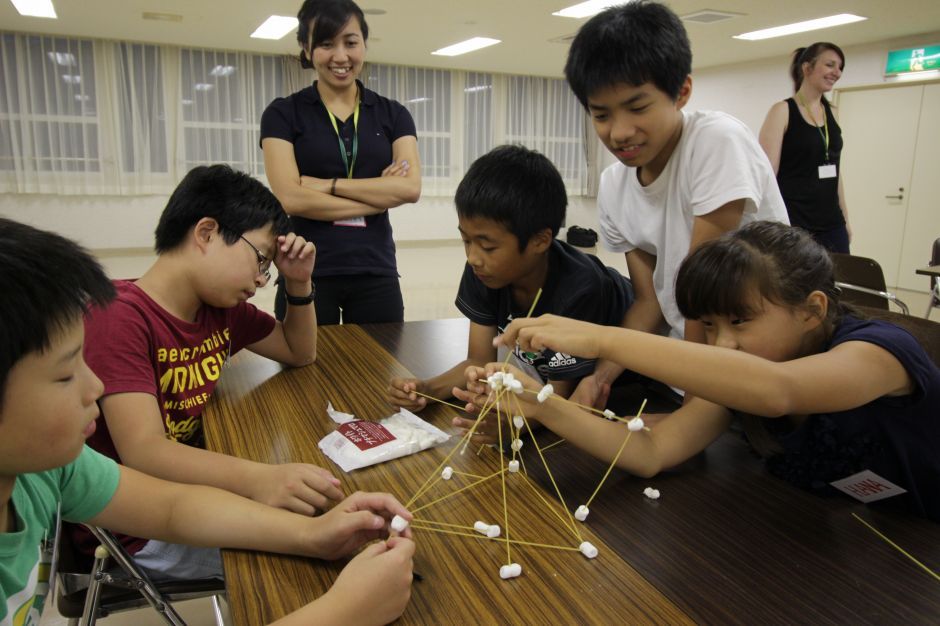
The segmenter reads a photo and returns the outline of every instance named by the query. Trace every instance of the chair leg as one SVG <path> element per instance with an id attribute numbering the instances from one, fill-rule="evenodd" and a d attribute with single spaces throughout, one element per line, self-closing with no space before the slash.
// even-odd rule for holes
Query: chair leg
<path id="1" fill-rule="evenodd" d="M 157 588 L 144 571 L 140 569 L 126 553 L 121 545 L 106 531 L 90 525 L 86 526 L 95 536 L 101 544 L 100 549 L 106 550 L 126 574 L 133 579 L 138 590 L 141 594 L 160 615 L 166 623 L 175 626 L 186 626 L 185 622 L 170 603 Z M 92 586 L 101 575 L 93 575 Z M 88 606 L 86 601 L 86 612 Z"/>
<path id="2" fill-rule="evenodd" d="M 94 626 L 98 616 L 98 609 L 100 598 L 102 579 L 109 554 L 108 550 L 103 546 L 99 546 L 95 551 L 95 558 L 86 595 L 86 599 L 82 617 L 80 622 L 81 626 Z"/>
<path id="3" fill-rule="evenodd" d="M 216 626 L 226 626 L 226 623 L 223 614 L 222 600 L 224 596 L 218 595 L 213 595 L 211 598 L 211 603 Z"/>

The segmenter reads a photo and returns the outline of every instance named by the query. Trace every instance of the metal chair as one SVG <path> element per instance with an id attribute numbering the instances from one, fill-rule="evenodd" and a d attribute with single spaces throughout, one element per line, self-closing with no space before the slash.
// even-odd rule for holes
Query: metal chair
<path id="1" fill-rule="evenodd" d="M 903 328 L 912 334 L 924 348 L 936 365 L 940 368 L 940 323 L 891 311 L 886 311 L 882 309 L 875 309 L 862 306 L 855 307 L 870 318 L 887 321 Z"/>
<path id="2" fill-rule="evenodd" d="M 832 253 L 836 286 L 842 290 L 842 300 L 848 303 L 883 310 L 890 310 L 888 302 L 893 302 L 905 315 L 909 315 L 909 309 L 907 305 L 887 289 L 883 271 L 880 265 L 873 259 L 848 254 Z"/>
<path id="3" fill-rule="evenodd" d="M 173 607 L 172 602 L 204 597 L 211 597 L 215 621 L 218 626 L 226 625 L 221 605 L 225 592 L 224 581 L 218 579 L 176 580 L 154 582 L 134 562 L 120 543 L 106 529 L 85 525 L 99 542 L 90 575 L 76 570 L 79 560 L 68 539 L 69 533 L 57 532 L 58 552 L 56 607 L 61 615 L 69 619 L 69 626 L 93 626 L 96 620 L 117 612 L 151 606 L 168 625 L 185 626 L 185 622 Z M 118 568 L 108 569 L 111 558 Z"/>
<path id="4" fill-rule="evenodd" d="M 930 276 L 930 298 L 924 318 L 928 319 L 933 308 L 940 308 L 940 280 L 934 276 Z M 940 265 L 940 237 L 934 241 L 932 248 L 932 254 L 928 266 L 936 266 Z"/>

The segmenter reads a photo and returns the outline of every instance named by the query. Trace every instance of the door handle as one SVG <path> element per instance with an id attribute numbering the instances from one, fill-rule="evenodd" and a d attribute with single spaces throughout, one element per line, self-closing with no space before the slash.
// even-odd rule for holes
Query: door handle
<path id="1" fill-rule="evenodd" d="M 903 193 L 904 189 L 903 187 L 899 187 L 898 191 L 902 193 L 895 195 L 886 195 L 885 198 L 888 199 L 892 199 L 903 200 Z"/>

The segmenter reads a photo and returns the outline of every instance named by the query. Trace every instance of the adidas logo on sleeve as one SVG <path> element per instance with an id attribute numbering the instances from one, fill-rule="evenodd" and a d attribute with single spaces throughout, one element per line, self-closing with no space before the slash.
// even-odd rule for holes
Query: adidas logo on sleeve
<path id="1" fill-rule="evenodd" d="M 557 352 L 550 359 L 548 364 L 549 368 L 558 368 L 573 365 L 577 363 L 577 359 L 568 354 Z"/>

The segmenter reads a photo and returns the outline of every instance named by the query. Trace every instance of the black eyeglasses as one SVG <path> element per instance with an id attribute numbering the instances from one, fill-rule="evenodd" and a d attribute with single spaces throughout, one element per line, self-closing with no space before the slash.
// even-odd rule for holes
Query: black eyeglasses
<path id="1" fill-rule="evenodd" d="M 255 253 L 257 258 L 259 274 L 264 276 L 267 283 L 271 278 L 270 267 L 273 261 L 267 257 L 253 244 L 243 236 L 239 235 L 240 239 L 249 245 Z"/>

